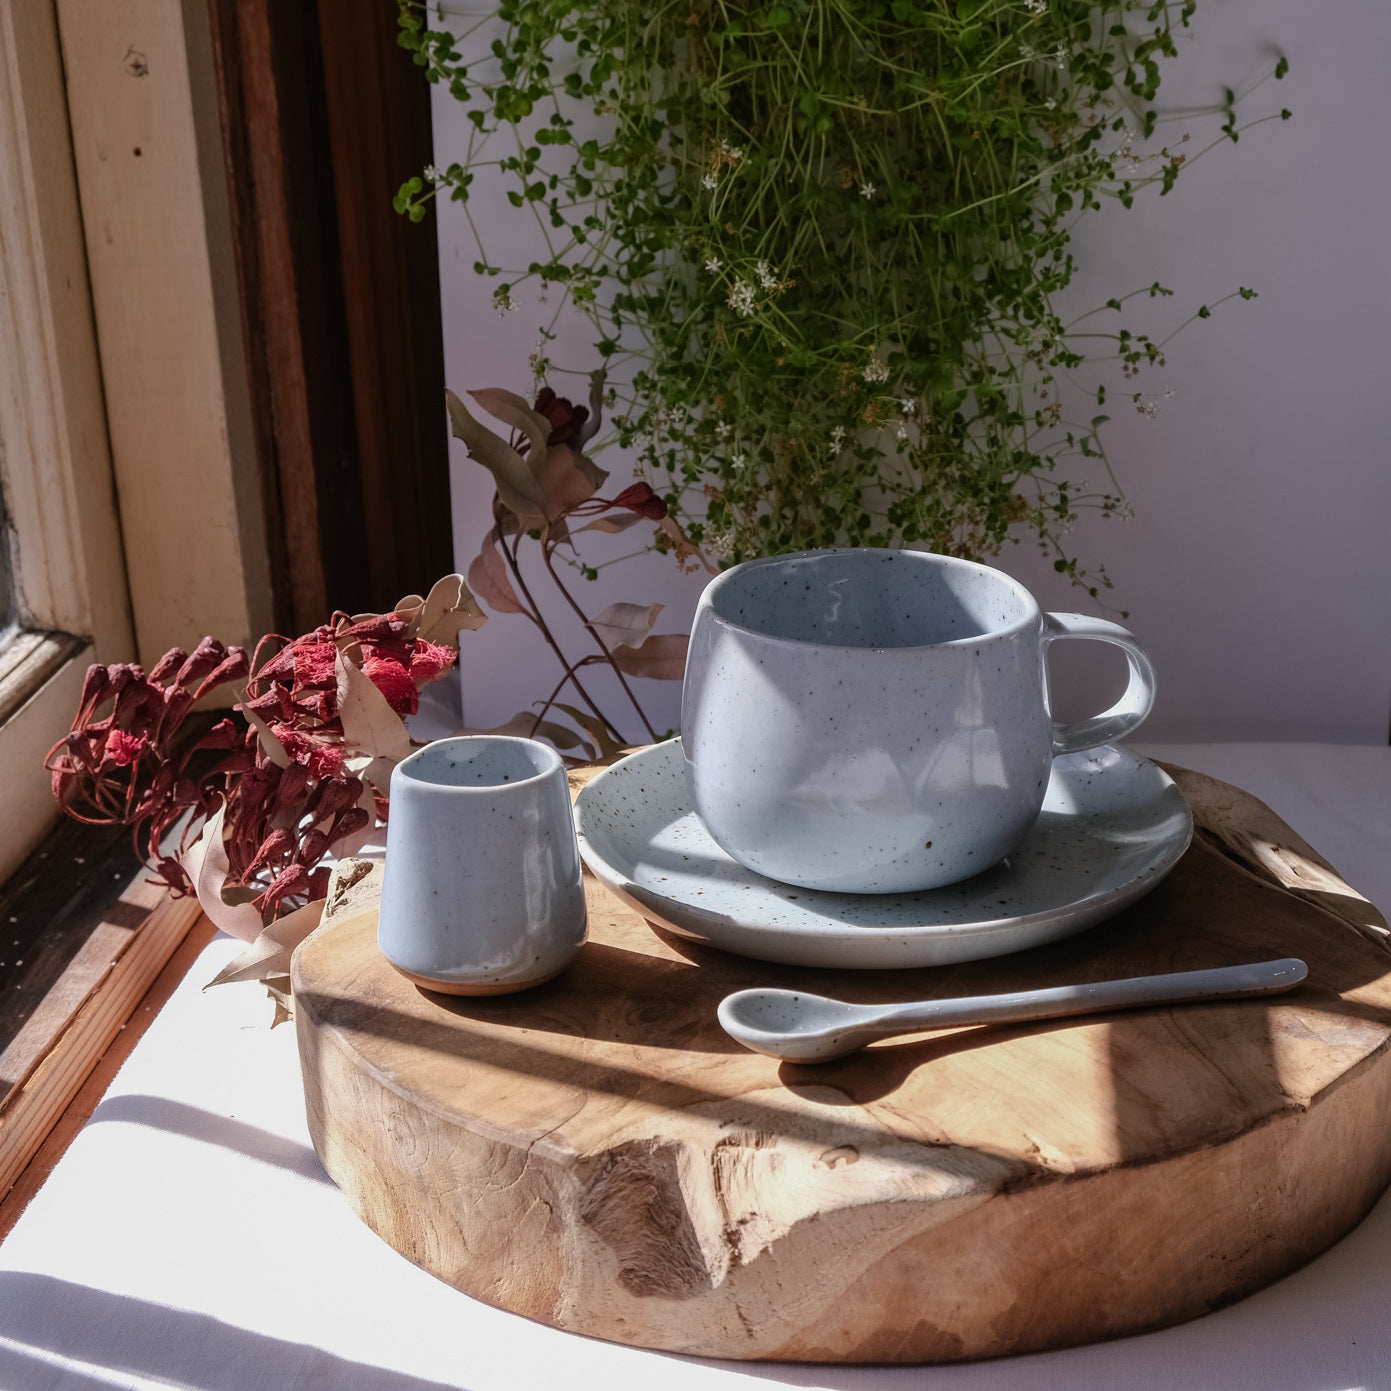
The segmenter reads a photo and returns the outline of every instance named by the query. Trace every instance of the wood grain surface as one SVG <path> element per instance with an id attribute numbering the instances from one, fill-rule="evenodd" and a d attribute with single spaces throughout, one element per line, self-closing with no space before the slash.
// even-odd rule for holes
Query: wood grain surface
<path id="1" fill-rule="evenodd" d="M 755 962 L 662 935 L 590 880 L 590 941 L 568 972 L 531 992 L 494 999 L 447 998 L 412 986 L 375 948 L 374 873 L 359 881 L 296 954 L 293 980 L 309 1122 L 319 1155 L 360 1216 L 404 1255 L 474 1297 L 545 1323 L 620 1342 L 718 1357 L 851 1362 L 945 1362 L 1071 1345 L 1185 1320 L 1242 1296 L 1308 1260 L 1358 1223 L 1391 1178 L 1390 956 L 1385 922 L 1306 844 L 1254 798 L 1197 774 L 1171 768 L 1196 812 L 1195 844 L 1166 881 L 1140 904 L 1088 933 L 1026 953 L 936 970 L 838 974 Z M 860 1001 L 945 997 L 1284 957 L 1304 957 L 1310 980 L 1290 996 L 916 1035 L 822 1066 L 788 1064 L 743 1051 L 718 1029 L 714 1007 L 728 991 L 758 984 L 792 985 Z"/>

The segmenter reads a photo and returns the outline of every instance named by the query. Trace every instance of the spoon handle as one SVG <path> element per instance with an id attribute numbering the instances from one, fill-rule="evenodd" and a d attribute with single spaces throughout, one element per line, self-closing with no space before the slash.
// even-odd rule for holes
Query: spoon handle
<path id="1" fill-rule="evenodd" d="M 1308 968 L 1302 960 L 1288 958 L 1256 963 L 1000 994 L 918 1003 L 887 1009 L 873 1025 L 887 1034 L 909 1027 L 930 1027 L 1030 1020 L 1086 1014 L 1138 1006 L 1236 998 L 1278 993 L 1291 989 L 1305 979 Z"/>

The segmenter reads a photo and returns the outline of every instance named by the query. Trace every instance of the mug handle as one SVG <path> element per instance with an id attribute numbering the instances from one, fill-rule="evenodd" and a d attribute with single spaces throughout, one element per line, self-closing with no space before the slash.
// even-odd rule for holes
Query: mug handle
<path id="1" fill-rule="evenodd" d="M 1080 638 L 1099 640 L 1120 647 L 1125 653 L 1129 668 L 1129 680 L 1125 691 L 1114 705 L 1100 714 L 1074 723 L 1052 723 L 1052 750 L 1055 755 L 1080 751 L 1118 740 L 1130 733 L 1142 723 L 1153 707 L 1156 689 L 1154 668 L 1147 654 L 1128 630 L 1111 621 L 1076 613 L 1044 613 L 1042 641 L 1045 650 L 1054 640 Z"/>

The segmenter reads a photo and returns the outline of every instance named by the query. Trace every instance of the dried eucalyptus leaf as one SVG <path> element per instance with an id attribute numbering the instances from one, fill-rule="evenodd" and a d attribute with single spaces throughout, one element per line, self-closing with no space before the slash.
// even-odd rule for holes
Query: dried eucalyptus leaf
<path id="1" fill-rule="evenodd" d="M 218 929 L 246 942 L 254 942 L 263 929 L 261 914 L 248 900 L 255 894 L 244 885 L 228 886 L 230 867 L 223 840 L 225 806 L 221 806 L 207 819 L 198 838 L 178 856 L 193 885 L 202 911 Z"/>
<path id="2" fill-rule="evenodd" d="M 414 593 L 402 597 L 393 608 L 392 612 L 407 623 L 408 636 L 414 637 L 418 636 L 418 627 L 420 615 L 425 603 L 424 597 Z M 354 622 L 362 621 L 355 617 Z"/>
<path id="3" fill-rule="evenodd" d="M 545 417 L 534 411 L 524 398 L 513 392 L 498 388 L 483 388 L 468 393 L 483 409 L 513 429 L 526 435 L 529 443 L 528 458 L 533 461 L 543 459 L 552 427 Z"/>
<path id="4" fill-rule="evenodd" d="M 684 673 L 689 639 L 688 635 L 665 634 L 650 636 L 638 647 L 621 646 L 612 651 L 614 663 L 627 675 L 660 680 L 682 680 Z"/>
<path id="5" fill-rule="evenodd" d="M 629 603 L 613 603 L 590 622 L 610 652 L 620 647 L 637 648 L 647 639 L 664 604 L 658 603 L 644 605 Z"/>
<path id="6" fill-rule="evenodd" d="M 274 1012 L 270 1027 L 273 1029 L 283 1023 L 292 1021 L 294 1017 L 294 1005 L 290 976 L 286 975 L 265 981 L 268 996 L 275 1005 Z"/>
<path id="7" fill-rule="evenodd" d="M 477 630 L 487 621 L 487 617 L 478 604 L 461 574 L 445 575 L 433 585 L 416 619 L 415 637 L 442 645 L 458 647 L 458 635 L 461 630 Z"/>
<path id="8" fill-rule="evenodd" d="M 259 742 L 262 750 L 274 765 L 283 769 L 289 767 L 291 760 L 281 741 L 271 730 L 267 722 L 248 706 L 246 693 L 242 693 L 241 702 L 235 707 L 244 715 L 257 731 Z"/>
<path id="9" fill-rule="evenodd" d="M 346 742 L 362 753 L 398 761 L 412 752 L 413 746 L 404 722 L 365 673 L 339 651 L 335 660 L 337 679 L 337 703 Z"/>
<path id="10" fill-rule="evenodd" d="M 609 475 L 565 443 L 547 449 L 539 477 L 545 497 L 546 516 L 553 521 L 557 520 L 572 508 L 594 496 Z"/>
<path id="11" fill-rule="evenodd" d="M 493 475 L 498 495 L 505 506 L 522 515 L 540 515 L 544 510 L 545 499 L 543 489 L 524 459 L 495 433 L 474 419 L 462 402 L 451 390 L 446 395 L 453 434 L 466 444 L 471 457 L 488 469 Z"/>
<path id="12" fill-rule="evenodd" d="M 468 583 L 476 594 L 497 613 L 526 613 L 527 611 L 520 602 L 512 585 L 505 562 L 498 549 L 500 538 L 499 528 L 495 526 L 488 534 L 478 555 L 471 563 L 468 570 Z"/>
<path id="13" fill-rule="evenodd" d="M 289 974 L 291 952 L 318 926 L 324 907 L 324 900 L 315 900 L 275 920 L 259 934 L 248 949 L 229 962 L 204 988 L 220 984 L 254 980 L 263 981 Z"/>
<path id="14" fill-rule="evenodd" d="M 606 724 L 591 713 L 572 706 L 557 702 L 556 708 L 562 710 L 578 723 L 594 740 L 598 747 L 598 756 L 605 759 L 624 751 L 630 746 L 614 740 Z"/>

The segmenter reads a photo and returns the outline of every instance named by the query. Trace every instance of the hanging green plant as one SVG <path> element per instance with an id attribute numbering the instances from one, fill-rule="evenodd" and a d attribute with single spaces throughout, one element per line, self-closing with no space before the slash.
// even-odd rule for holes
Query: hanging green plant
<path id="1" fill-rule="evenodd" d="M 563 290 L 556 318 L 571 304 L 589 315 L 612 381 L 628 380 L 613 402 L 619 443 L 637 448 L 640 471 L 690 523 L 689 536 L 724 561 L 821 545 L 918 543 L 976 559 L 996 553 L 1011 532 L 1031 531 L 1054 550 L 1056 568 L 1080 574 L 1061 538 L 1081 507 L 1122 508 L 1097 430 L 1107 421 L 1105 385 L 1077 381 L 1083 363 L 1120 355 L 1127 374 L 1161 360 L 1164 343 L 1123 326 L 1065 325 L 1054 304 L 1076 271 L 1068 240 L 1076 218 L 1111 197 L 1128 206 L 1147 185 L 1166 194 L 1191 156 L 1188 134 L 1155 146 L 1160 66 L 1196 5 L 1060 0 L 774 0 L 770 3 L 505 0 L 496 11 L 503 35 L 486 47 L 432 25 L 424 4 L 400 0 L 401 44 L 468 109 L 472 141 L 460 159 L 403 185 L 396 206 L 417 220 L 439 194 L 467 203 L 478 172 L 495 165 L 513 181 L 506 198 L 538 222 L 546 257 L 509 269 L 480 246 L 477 272 L 498 278 L 493 303 L 505 313 L 525 280 Z M 1108 483 L 1082 495 L 1058 465 L 1074 455 L 1098 457 Z M 1239 138 L 1233 93 L 1212 143 Z M 1169 295 L 1157 282 L 1136 294 Z M 557 370 L 540 352 L 539 373 Z"/>

